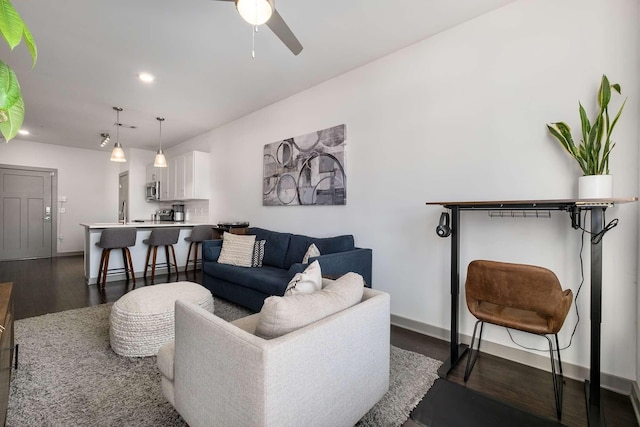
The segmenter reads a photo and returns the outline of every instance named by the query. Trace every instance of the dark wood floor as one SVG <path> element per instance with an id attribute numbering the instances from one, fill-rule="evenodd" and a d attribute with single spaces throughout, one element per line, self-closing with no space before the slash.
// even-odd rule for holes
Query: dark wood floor
<path id="1" fill-rule="evenodd" d="M 84 277 L 82 256 L 46 259 L 0 262 L 0 282 L 14 282 L 14 304 L 15 318 L 19 319 L 114 301 L 134 287 L 124 281 L 108 283 L 104 292 L 100 292 L 96 285 L 87 286 Z M 555 407 L 550 373 L 492 356 L 481 354 L 466 387 L 541 416 L 549 418 L 555 418 Z M 391 343 L 396 346 L 426 355 L 439 360 L 445 360 L 448 356 L 449 343 L 397 327 L 392 326 Z M 607 426 L 614 427 L 638 426 L 629 397 L 603 390 L 603 404 Z M 567 379 L 564 390 L 563 423 L 568 426 L 587 426 L 583 386 L 582 382 Z M 463 385 L 464 362 L 453 370 L 447 379 Z M 187 277 L 181 272 L 179 280 L 201 281 L 201 275 L 192 273 Z M 149 281 L 138 279 L 136 287 L 150 285 Z M 166 276 L 156 277 L 155 283 L 161 283 L 169 280 Z M 412 427 L 418 425 L 409 420 L 403 426 Z M 169 279 L 174 282 L 177 278 L 173 275 Z"/>

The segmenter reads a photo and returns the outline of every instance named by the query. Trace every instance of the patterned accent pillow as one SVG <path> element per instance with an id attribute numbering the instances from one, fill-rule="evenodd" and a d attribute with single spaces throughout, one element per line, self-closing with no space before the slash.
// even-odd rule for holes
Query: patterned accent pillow
<path id="1" fill-rule="evenodd" d="M 262 267 L 263 264 L 264 252 L 266 240 L 255 241 L 252 262 L 252 267 Z"/>
<path id="2" fill-rule="evenodd" d="M 221 252 L 217 263 L 246 267 L 251 267 L 254 249 L 256 235 L 238 235 L 226 232 L 224 232 Z"/>
<path id="3" fill-rule="evenodd" d="M 302 273 L 297 273 L 289 283 L 285 291 L 284 295 L 309 294 L 319 290 L 322 288 L 322 277 L 321 268 L 319 262 L 316 260 L 309 265 Z"/>
<path id="4" fill-rule="evenodd" d="M 309 247 L 304 256 L 302 262 L 303 264 L 307 264 L 309 260 L 309 258 L 313 257 L 317 257 L 321 255 L 320 251 L 319 250 L 316 245 L 312 243 Z"/>

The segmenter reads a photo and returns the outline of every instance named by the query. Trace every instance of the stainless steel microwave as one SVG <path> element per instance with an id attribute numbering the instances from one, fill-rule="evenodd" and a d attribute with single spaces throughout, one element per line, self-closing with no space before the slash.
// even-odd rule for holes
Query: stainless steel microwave
<path id="1" fill-rule="evenodd" d="M 154 181 L 146 184 L 146 200 L 149 201 L 156 201 L 160 200 L 160 182 L 158 181 Z"/>

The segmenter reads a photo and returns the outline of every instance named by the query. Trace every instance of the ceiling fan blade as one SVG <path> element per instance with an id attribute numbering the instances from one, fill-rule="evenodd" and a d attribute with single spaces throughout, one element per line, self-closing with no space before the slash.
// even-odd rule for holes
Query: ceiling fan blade
<path id="1" fill-rule="evenodd" d="M 298 55 L 303 49 L 303 47 L 278 12 L 274 9 L 272 17 L 265 23 L 283 43 L 291 50 L 294 55 Z"/>

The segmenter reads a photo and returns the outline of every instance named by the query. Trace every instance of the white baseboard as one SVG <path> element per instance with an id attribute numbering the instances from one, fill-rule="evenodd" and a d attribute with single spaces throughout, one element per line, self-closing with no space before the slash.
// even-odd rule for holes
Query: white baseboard
<path id="1" fill-rule="evenodd" d="M 636 419 L 639 425 L 640 423 L 640 389 L 637 382 L 633 381 L 632 384 L 631 393 L 630 397 L 636 418 Z"/>
<path id="2" fill-rule="evenodd" d="M 482 344 L 482 351 L 496 356 L 550 372 L 550 364 L 549 357 L 536 354 L 523 350 L 491 342 L 483 339 Z M 413 331 L 449 342 L 450 338 L 449 330 L 392 314 L 391 319 L 391 324 Z M 601 387 L 625 395 L 632 394 L 633 385 L 637 389 L 636 382 L 617 376 L 601 373 Z M 563 373 L 568 378 L 583 381 L 589 378 L 589 368 L 568 363 L 563 360 Z M 471 340 L 470 336 L 463 334 L 459 334 L 460 343 L 469 344 Z M 640 397 L 640 390 L 634 390 L 638 392 L 635 396 Z M 640 400 L 638 400 L 638 407 L 640 410 Z M 638 416 L 638 409 L 636 409 L 636 415 Z"/>

